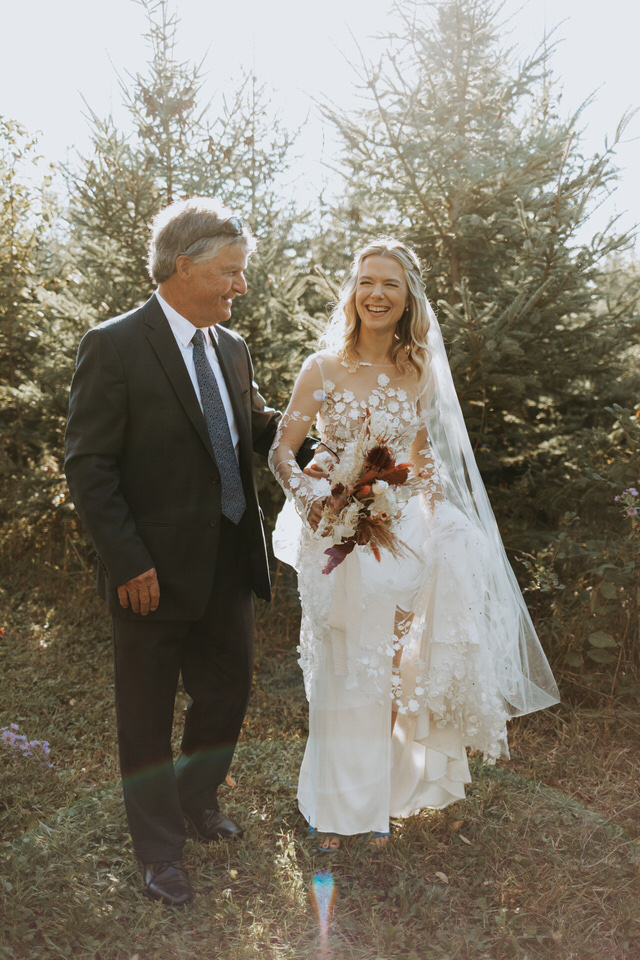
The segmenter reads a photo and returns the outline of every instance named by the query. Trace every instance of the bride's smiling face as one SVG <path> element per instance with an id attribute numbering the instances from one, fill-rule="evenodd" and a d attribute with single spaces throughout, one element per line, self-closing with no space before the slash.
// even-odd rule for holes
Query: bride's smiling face
<path id="1" fill-rule="evenodd" d="M 376 333 L 381 333 L 394 330 L 403 313 L 408 301 L 408 288 L 404 269 L 395 258 L 375 254 L 364 258 L 359 267 L 356 288 L 355 303 L 358 314 L 364 327 Z"/>

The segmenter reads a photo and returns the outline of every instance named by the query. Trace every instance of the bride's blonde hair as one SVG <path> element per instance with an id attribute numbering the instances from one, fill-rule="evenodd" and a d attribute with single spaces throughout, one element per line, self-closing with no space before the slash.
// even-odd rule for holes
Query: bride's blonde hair
<path id="1" fill-rule="evenodd" d="M 332 312 L 324 338 L 325 345 L 342 359 L 350 370 L 356 370 L 360 362 L 356 347 L 361 323 L 355 304 L 358 274 L 361 265 L 365 258 L 374 255 L 393 258 L 403 267 L 407 283 L 408 293 L 407 308 L 398 322 L 392 355 L 392 360 L 401 373 L 412 370 L 420 377 L 424 371 L 427 355 L 427 338 L 429 327 L 429 317 L 420 261 L 415 253 L 405 243 L 390 237 L 382 236 L 367 244 L 357 252 L 352 263 L 350 273 L 342 285 L 339 298 Z"/>

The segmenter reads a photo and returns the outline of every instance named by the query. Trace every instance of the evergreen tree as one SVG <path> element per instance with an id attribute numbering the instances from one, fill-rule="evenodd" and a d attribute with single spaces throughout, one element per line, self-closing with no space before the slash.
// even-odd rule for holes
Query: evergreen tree
<path id="1" fill-rule="evenodd" d="M 324 113 L 343 138 L 344 198 L 335 213 L 327 260 L 341 271 L 339 252 L 383 231 L 406 238 L 428 265 L 427 292 L 437 307 L 467 425 L 509 551 L 529 593 L 529 601 L 556 661 L 576 667 L 637 666 L 637 645 L 636 560 L 631 549 L 619 547 L 621 519 L 613 498 L 623 480 L 640 489 L 621 431 L 611 431 L 611 408 L 629 421 L 640 390 L 640 285 L 637 268 L 626 259 L 633 237 L 616 231 L 615 220 L 589 238 L 588 215 L 606 200 L 616 181 L 615 149 L 633 114 L 622 116 L 613 143 L 591 157 L 583 154 L 580 133 L 587 103 L 571 117 L 561 116 L 548 41 L 521 64 L 501 42 L 500 7 L 491 0 L 399 0 L 395 6 L 397 30 L 383 39 L 386 47 L 378 63 L 363 65 L 360 78 L 366 105 L 350 114 L 328 107 Z M 323 261 L 326 242 L 319 240 L 317 256 Z"/>
<path id="2" fill-rule="evenodd" d="M 36 545 L 46 547 L 45 557 L 52 559 L 52 544 L 63 527 L 65 532 L 73 526 L 64 505 L 64 480 L 62 472 L 62 444 L 67 405 L 68 384 L 73 368 L 80 310 L 70 291 L 62 240 L 55 227 L 61 212 L 51 191 L 51 174 L 40 177 L 37 143 L 19 123 L 0 117 L 0 474 L 3 490 L 0 512 L 0 540 L 5 571 Z"/>
<path id="3" fill-rule="evenodd" d="M 148 227 L 150 220 L 159 208 L 158 188 L 146 167 L 140 150 L 117 129 L 111 117 L 103 121 L 91 112 L 92 150 L 90 155 L 81 159 L 77 167 L 66 166 L 65 171 L 69 196 L 68 220 L 70 249 L 76 270 L 78 295 L 93 313 L 95 322 L 121 313 L 144 301 L 150 294 L 152 289 L 146 266 Z"/>
<path id="4" fill-rule="evenodd" d="M 385 38 L 386 49 L 377 64 L 364 66 L 361 77 L 366 106 L 350 115 L 330 107 L 324 111 L 345 142 L 342 158 L 347 185 L 335 227 L 355 244 L 382 231 L 404 237 L 430 267 L 426 279 L 429 298 L 437 303 L 456 383 L 481 469 L 511 535 L 524 523 L 528 528 L 524 540 L 531 542 L 531 527 L 544 529 L 568 507 L 567 480 L 576 480 L 580 467 L 576 449 L 579 432 L 604 423 L 604 404 L 625 401 L 624 392 L 638 387 L 638 371 L 629 379 L 621 361 L 621 349 L 637 332 L 638 285 L 629 285 L 611 310 L 602 299 L 594 310 L 609 258 L 630 246 L 630 236 L 616 234 L 613 223 L 586 242 L 587 215 L 605 198 L 615 180 L 614 144 L 592 157 L 583 157 L 580 144 L 581 110 L 567 119 L 560 116 L 550 65 L 551 49 L 547 44 L 519 65 L 501 43 L 498 6 L 490 0 L 449 0 L 437 3 L 403 0 L 396 4 L 397 31 Z M 624 116 L 616 133 L 616 143 L 630 119 Z"/>
<path id="5" fill-rule="evenodd" d="M 129 136 L 118 130 L 111 116 L 103 121 L 91 110 L 89 116 L 92 138 L 92 151 L 66 170 L 70 195 L 69 220 L 83 298 L 94 305 L 100 319 L 131 307 L 152 291 L 145 265 L 149 221 L 157 211 L 175 199 L 196 195 L 216 196 L 244 215 L 271 255 L 277 245 L 278 260 L 289 247 L 297 248 L 291 232 L 301 217 L 292 209 L 285 209 L 277 196 L 277 183 L 287 170 L 289 153 L 294 140 L 274 116 L 265 93 L 253 75 L 245 76 L 231 103 L 223 98 L 218 112 L 198 106 L 203 79 L 201 68 L 176 58 L 178 18 L 169 13 L 168 0 L 138 0 L 147 12 L 149 25 L 147 37 L 152 54 L 147 71 L 121 79 L 122 97 L 132 119 L 133 131 Z M 245 300 L 251 303 L 251 290 Z"/>
<path id="6" fill-rule="evenodd" d="M 121 79 L 121 90 L 133 124 L 133 133 L 126 135 L 117 129 L 111 117 L 103 121 L 91 111 L 92 151 L 66 172 L 70 196 L 69 223 L 80 294 L 99 320 L 121 313 L 144 301 L 153 291 L 146 269 L 147 227 L 154 214 L 172 200 L 195 195 L 217 196 L 244 217 L 260 241 L 247 273 L 248 293 L 235 301 L 231 325 L 247 338 L 256 366 L 256 377 L 269 403 L 279 408 L 286 406 L 296 373 L 309 349 L 309 330 L 316 330 L 302 304 L 305 283 L 300 281 L 297 267 L 308 251 L 300 228 L 309 218 L 278 198 L 279 187 L 286 176 L 295 137 L 283 128 L 264 90 L 252 74 L 245 76 L 231 100 L 222 99 L 218 110 L 199 104 L 203 79 L 201 66 L 179 61 L 176 54 L 178 20 L 165 0 L 140 0 L 148 15 L 150 58 L 146 71 Z M 260 482 L 279 501 L 279 496 L 267 470 L 261 471 Z"/>
<path id="7" fill-rule="evenodd" d="M 74 255 L 80 278 L 80 290 L 84 301 L 92 305 L 99 320 L 127 310 L 146 299 L 153 290 L 146 268 L 148 226 L 155 213 L 174 199 L 194 193 L 198 159 L 207 156 L 202 148 L 205 134 L 195 104 L 201 84 L 198 68 L 175 60 L 177 20 L 169 15 L 167 0 L 141 0 L 148 16 L 149 30 L 147 37 L 152 52 L 147 75 L 138 74 L 120 80 L 123 98 L 133 121 L 133 133 L 127 135 L 117 128 L 112 117 L 101 119 L 89 108 L 92 150 L 76 164 L 67 166 L 66 173 L 70 199 L 69 218 Z"/>

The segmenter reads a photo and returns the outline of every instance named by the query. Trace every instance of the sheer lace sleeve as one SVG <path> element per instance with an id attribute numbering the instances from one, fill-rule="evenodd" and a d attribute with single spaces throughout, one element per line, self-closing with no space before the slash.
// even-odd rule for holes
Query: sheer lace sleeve
<path id="1" fill-rule="evenodd" d="M 325 396 L 322 373 L 318 359 L 313 354 L 304 364 L 298 377 L 289 406 L 279 424 L 275 439 L 269 454 L 269 466 L 283 489 L 288 499 L 294 500 L 299 513 L 305 520 L 313 502 L 330 494 L 330 485 L 328 480 L 311 478 L 304 474 L 296 462 L 296 455 L 319 411 Z"/>

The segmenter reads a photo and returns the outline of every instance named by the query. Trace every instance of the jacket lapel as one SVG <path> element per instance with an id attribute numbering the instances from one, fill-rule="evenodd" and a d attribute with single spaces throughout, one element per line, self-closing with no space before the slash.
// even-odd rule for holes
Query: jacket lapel
<path id="1" fill-rule="evenodd" d="M 154 294 L 144 306 L 144 320 L 147 327 L 147 337 L 189 418 L 212 458 L 215 459 L 205 421 L 188 372 L 170 326 Z"/>

